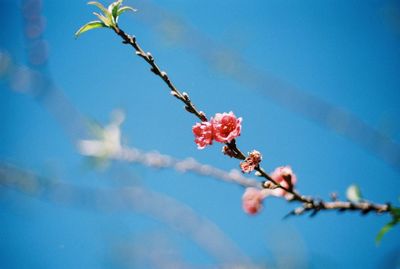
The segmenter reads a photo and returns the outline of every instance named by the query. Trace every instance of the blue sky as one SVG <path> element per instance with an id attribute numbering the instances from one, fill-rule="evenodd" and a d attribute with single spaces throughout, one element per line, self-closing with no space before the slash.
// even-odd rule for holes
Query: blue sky
<path id="1" fill-rule="evenodd" d="M 390 219 L 386 216 L 322 213 L 311 219 L 305 216 L 281 220 L 295 206 L 273 198 L 265 200 L 263 213 L 255 217 L 246 216 L 241 209 L 242 188 L 202 176 L 149 168 L 141 165 L 115 162 L 102 169 L 96 169 L 76 150 L 77 139 L 88 139 L 88 134 L 79 122 L 79 115 L 108 125 L 112 110 L 122 109 L 126 117 L 121 129 L 123 144 L 146 151 L 156 150 L 179 159 L 191 158 L 227 171 L 239 167 L 237 162 L 222 155 L 218 144 L 200 151 L 196 149 L 191 131 L 195 119 L 182 109 L 182 105 L 169 95 L 169 91 L 141 60 L 109 30 L 99 29 L 86 33 L 76 40 L 73 34 L 81 25 L 94 18 L 90 13 L 95 10 L 84 1 L 42 1 L 41 8 L 28 7 L 27 14 L 42 14 L 43 34 L 29 36 L 24 28 L 37 17 L 22 17 L 20 8 L 30 1 L 0 0 L 2 29 L 0 33 L 1 55 L 6 55 L 19 67 L 18 71 L 34 70 L 49 83 L 24 84 L 23 75 L 1 76 L 0 85 L 1 114 L 0 161 L 39 176 L 44 191 L 31 193 L 22 187 L 14 189 L 3 184 L 0 197 L 0 219 L 2 226 L 0 261 L 4 268 L 163 268 L 149 261 L 155 256 L 201 267 L 229 262 L 221 249 L 214 251 L 185 226 L 191 224 L 187 219 L 180 225 L 160 217 L 161 213 L 145 206 L 153 195 L 146 192 L 143 204 L 133 198 L 133 207 L 120 201 L 114 191 L 135 186 L 154 192 L 154 200 L 166 202 L 165 212 L 174 212 L 174 201 L 215 225 L 231 247 L 225 251 L 271 268 L 397 268 L 399 264 L 399 228 L 386 235 L 378 248 L 374 241 L 377 231 Z M 343 198 L 347 185 L 359 184 L 365 197 L 376 202 L 399 204 L 399 193 L 400 94 L 400 4 L 396 1 L 213 1 L 130 1 L 126 3 L 139 9 L 138 13 L 126 13 L 120 20 L 120 27 L 135 36 L 146 51 L 150 51 L 178 88 L 189 93 L 196 106 L 211 116 L 216 113 L 232 111 L 243 118 L 243 129 L 238 144 L 243 151 L 260 150 L 263 154 L 263 166 L 268 172 L 280 165 L 291 165 L 298 177 L 298 189 L 303 193 L 326 199 L 333 190 Z M 64 184 L 61 193 L 47 192 L 44 178 Z"/>

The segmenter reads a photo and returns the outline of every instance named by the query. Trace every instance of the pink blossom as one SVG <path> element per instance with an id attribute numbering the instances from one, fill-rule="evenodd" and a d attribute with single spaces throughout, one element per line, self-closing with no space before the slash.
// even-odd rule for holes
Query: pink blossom
<path id="1" fill-rule="evenodd" d="M 228 143 L 232 141 L 232 140 L 240 135 L 242 118 L 236 118 L 232 111 L 228 113 L 218 113 L 211 119 L 211 123 L 213 128 L 214 134 L 214 139 L 218 142 L 224 143 Z"/>
<path id="2" fill-rule="evenodd" d="M 249 173 L 255 169 L 258 166 L 262 159 L 261 153 L 255 150 L 253 150 L 246 158 L 243 162 L 240 163 L 240 166 L 243 173 Z"/>
<path id="3" fill-rule="evenodd" d="M 195 136 L 195 143 L 197 144 L 198 148 L 198 149 L 202 149 L 206 147 L 207 145 L 211 145 L 212 144 L 213 136 L 213 131 L 212 126 L 210 122 L 203 122 L 199 123 L 196 123 L 192 128 L 192 130 Z"/>
<path id="4" fill-rule="evenodd" d="M 271 177 L 275 182 L 288 189 L 292 189 L 293 187 L 297 182 L 297 178 L 295 174 L 293 172 L 290 166 L 280 166 L 282 167 L 278 167 L 271 173 Z M 274 195 L 279 196 L 285 196 L 287 192 L 282 189 L 278 188 L 273 190 L 274 191 Z"/>
<path id="5" fill-rule="evenodd" d="M 254 188 L 249 187 L 248 189 L 247 187 L 242 197 L 242 205 L 243 209 L 247 214 L 254 215 L 258 213 L 262 208 L 262 202 L 264 198 L 263 192 L 261 190 Z"/>

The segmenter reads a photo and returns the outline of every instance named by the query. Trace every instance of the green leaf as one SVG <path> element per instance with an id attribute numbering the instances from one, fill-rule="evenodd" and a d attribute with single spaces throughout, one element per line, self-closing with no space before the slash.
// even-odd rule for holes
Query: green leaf
<path id="1" fill-rule="evenodd" d="M 399 218 L 400 220 L 400 208 L 397 208 L 393 207 L 392 209 L 391 207 L 391 212 L 394 217 L 395 218 Z"/>
<path id="2" fill-rule="evenodd" d="M 384 235 L 390 230 L 398 223 L 400 222 L 400 219 L 398 218 L 393 218 L 393 220 L 391 221 L 381 228 L 381 229 L 378 233 L 375 240 L 377 245 L 379 245 Z"/>
<path id="3" fill-rule="evenodd" d="M 118 19 L 117 12 L 119 8 L 122 3 L 123 0 L 119 0 L 117 1 L 116 1 L 112 3 L 108 6 L 108 12 L 112 15 L 112 19 L 115 25 L 118 21 Z"/>
<path id="4" fill-rule="evenodd" d="M 353 184 L 348 187 L 346 193 L 346 198 L 351 202 L 352 202 L 356 203 L 361 201 L 362 199 L 362 197 L 360 189 L 357 185 Z"/>
<path id="5" fill-rule="evenodd" d="M 100 9 L 103 13 L 104 14 L 99 14 L 94 12 L 95 15 L 108 26 L 110 26 L 115 25 L 115 21 L 111 13 L 100 3 L 95 1 L 88 2 L 89 5 L 94 5 Z"/>
<path id="6" fill-rule="evenodd" d="M 83 26 L 75 33 L 75 37 L 77 38 L 83 33 L 90 30 L 97 28 L 104 27 L 108 27 L 105 24 L 100 21 L 92 21 L 90 22 L 89 22 Z"/>
<path id="7" fill-rule="evenodd" d="M 110 18 L 104 16 L 104 15 L 94 12 L 92 13 L 99 18 L 107 27 L 111 26 L 113 23 L 112 19 L 111 21 Z"/>
<path id="8" fill-rule="evenodd" d="M 95 5 L 97 7 L 105 14 L 109 13 L 107 9 L 100 3 L 95 1 L 91 1 L 86 4 L 91 5 Z"/>
<path id="9" fill-rule="evenodd" d="M 121 8 L 117 11 L 117 17 L 121 15 L 123 12 L 128 11 L 136 12 L 138 10 L 128 6 L 125 6 Z"/>
<path id="10" fill-rule="evenodd" d="M 117 12 L 120 6 L 121 5 L 123 0 L 119 0 L 117 1 L 112 3 L 108 6 L 108 10 L 113 16 L 115 20 L 117 17 Z"/>

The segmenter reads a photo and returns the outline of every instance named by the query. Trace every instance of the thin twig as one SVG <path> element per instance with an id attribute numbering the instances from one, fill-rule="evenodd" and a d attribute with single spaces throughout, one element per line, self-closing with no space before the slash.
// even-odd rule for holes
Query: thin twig
<path id="1" fill-rule="evenodd" d="M 312 203 L 304 203 L 303 206 L 297 208 L 290 212 L 286 217 L 294 215 L 301 215 L 305 213 L 310 211 L 312 212 L 310 216 L 314 216 L 316 214 L 320 211 L 336 211 L 340 212 L 349 211 L 358 211 L 365 215 L 371 212 L 374 212 L 378 214 L 387 213 L 391 213 L 391 206 L 389 203 L 385 204 L 376 204 L 369 202 L 359 202 L 355 203 L 347 201 L 336 201 L 328 202 L 322 201 L 315 202 L 314 199 Z"/>
<path id="2" fill-rule="evenodd" d="M 289 201 L 296 201 L 302 203 L 302 206 L 293 210 L 289 215 L 301 215 L 311 210 L 311 216 L 316 215 L 319 211 L 326 210 L 349 211 L 359 211 L 364 214 L 371 212 L 382 213 L 391 213 L 391 208 L 390 204 L 376 204 L 366 201 L 355 203 L 344 201 L 337 201 L 327 202 L 310 197 L 302 195 L 291 187 L 285 187 L 278 183 L 261 167 L 257 166 L 255 169 L 260 175 L 260 176 L 273 183 L 275 188 L 281 189 L 288 193 L 286 196 Z M 120 36 L 123 40 L 123 43 L 131 45 L 135 50 L 136 54 L 147 62 L 151 66 L 151 70 L 154 74 L 162 79 L 171 91 L 171 94 L 179 100 L 183 102 L 187 111 L 195 116 L 202 121 L 208 121 L 208 120 L 205 114 L 197 109 L 189 97 L 187 93 L 179 91 L 177 87 L 172 82 L 166 72 L 161 70 L 159 66 L 156 63 L 154 58 L 150 52 L 145 52 L 137 42 L 136 37 L 127 34 L 116 25 L 112 28 L 116 34 Z M 240 160 L 244 160 L 247 158 L 237 146 L 234 138 L 231 142 L 224 144 L 234 153 L 232 156 Z M 263 183 L 261 187 L 266 187 Z"/>

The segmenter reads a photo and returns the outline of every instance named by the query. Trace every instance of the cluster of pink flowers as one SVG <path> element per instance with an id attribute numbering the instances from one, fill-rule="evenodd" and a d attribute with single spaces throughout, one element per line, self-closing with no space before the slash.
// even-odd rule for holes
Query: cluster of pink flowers
<path id="1" fill-rule="evenodd" d="M 264 199 L 269 196 L 277 196 L 279 197 L 288 195 L 286 191 L 280 188 L 267 189 L 267 188 L 262 189 L 250 188 L 246 188 L 246 189 L 242 197 L 242 205 L 243 209 L 247 214 L 254 215 L 258 213 L 262 208 L 262 204 Z M 291 190 L 297 181 L 296 175 L 292 171 L 291 167 L 287 166 L 282 166 L 277 168 L 271 173 L 271 177 L 275 182 L 288 189 Z"/>
<path id="2" fill-rule="evenodd" d="M 242 118 L 236 118 L 232 111 L 228 113 L 218 113 L 209 121 L 205 121 L 195 124 L 192 129 L 198 149 L 204 149 L 206 146 L 211 145 L 214 140 L 221 143 L 228 143 L 240 135 Z M 251 215 L 257 214 L 262 208 L 262 204 L 264 199 L 269 196 L 276 196 L 289 198 L 289 193 L 271 182 L 271 184 L 263 186 L 263 189 L 251 188 L 246 189 L 242 197 L 242 205 L 245 212 Z M 289 190 L 292 190 L 297 181 L 297 179 L 290 166 L 282 166 L 275 169 L 270 176 L 279 185 Z M 240 166 L 243 173 L 249 173 L 258 167 L 262 159 L 261 153 L 255 150 L 249 153 L 245 160 L 240 163 Z M 233 157 L 234 154 L 227 145 L 223 149 L 224 154 Z"/>
<path id="3" fill-rule="evenodd" d="M 232 111 L 228 113 L 218 113 L 209 121 L 198 123 L 195 124 L 192 128 L 195 138 L 195 142 L 199 149 L 204 149 L 207 145 L 211 145 L 214 140 L 221 143 L 229 143 L 235 138 L 239 136 L 241 131 L 241 124 L 242 118 L 236 118 Z"/>

